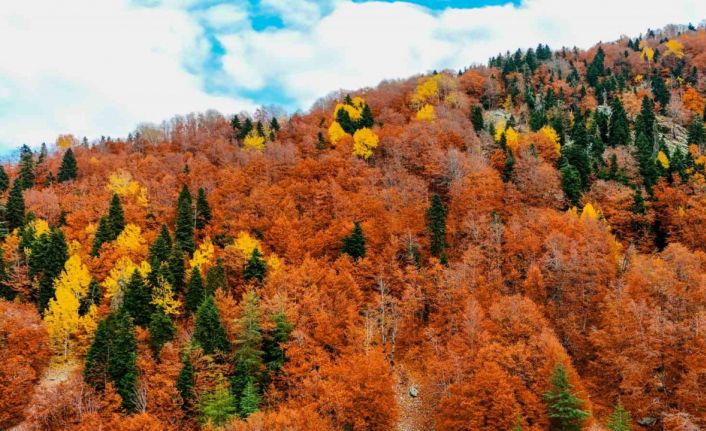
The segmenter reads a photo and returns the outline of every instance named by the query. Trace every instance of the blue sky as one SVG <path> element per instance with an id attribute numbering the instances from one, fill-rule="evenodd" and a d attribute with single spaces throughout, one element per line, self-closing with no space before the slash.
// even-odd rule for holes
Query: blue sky
<path id="1" fill-rule="evenodd" d="M 59 133 L 72 133 L 80 137 L 125 136 L 141 122 L 158 123 L 173 116 L 215 109 L 225 114 L 254 110 L 263 105 L 278 105 L 290 112 L 307 109 L 319 98 L 339 90 L 373 86 L 385 79 L 403 78 L 436 69 L 457 69 L 475 63 L 484 63 L 497 52 L 548 43 L 551 47 L 571 46 L 588 47 L 600 40 L 614 40 L 622 34 L 633 35 L 671 23 L 699 22 L 706 17 L 706 3 L 702 0 L 673 0 L 669 2 L 651 2 L 646 8 L 644 0 L 512 0 L 446 0 L 374 1 L 350 0 L 64 0 L 4 0 L 0 13 L 0 38 L 3 48 L 0 57 L 0 151 L 26 144 L 53 143 Z"/>

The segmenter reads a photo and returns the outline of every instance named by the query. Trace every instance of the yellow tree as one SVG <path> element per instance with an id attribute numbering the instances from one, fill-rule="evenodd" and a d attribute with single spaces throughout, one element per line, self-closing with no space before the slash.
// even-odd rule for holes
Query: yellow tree
<path id="1" fill-rule="evenodd" d="M 368 128 L 363 128 L 355 131 L 354 137 L 353 154 L 362 158 L 367 159 L 373 155 L 372 150 L 377 147 L 379 139 L 377 135 L 373 131 Z"/>
<path id="2" fill-rule="evenodd" d="M 82 319 L 91 319 L 92 312 L 83 317 L 79 316 L 80 299 L 86 295 L 91 278 L 90 274 L 86 266 L 82 263 L 81 258 L 78 254 L 74 254 L 66 261 L 64 269 L 54 283 L 55 287 L 55 297 L 50 300 L 44 319 L 46 323 L 48 332 L 56 352 L 63 352 L 63 358 L 67 359 L 70 351 L 70 341 L 76 334 L 82 326 L 86 324 Z"/>

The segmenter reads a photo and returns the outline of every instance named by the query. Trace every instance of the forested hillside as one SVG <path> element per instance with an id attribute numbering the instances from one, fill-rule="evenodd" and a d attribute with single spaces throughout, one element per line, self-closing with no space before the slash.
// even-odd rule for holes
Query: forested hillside
<path id="1" fill-rule="evenodd" d="M 19 161 L 0 170 L 3 210 L 0 318 L 0 430 L 441 430 L 698 430 L 706 427 L 706 108 L 706 28 L 673 26 L 583 50 L 545 46 L 505 53 L 465 70 L 436 72 L 321 98 L 310 111 L 289 116 L 267 109 L 228 117 L 214 112 L 175 118 L 159 126 L 143 125 L 125 139 L 103 138 L 92 143 L 63 134 L 50 149 L 22 147 Z"/>

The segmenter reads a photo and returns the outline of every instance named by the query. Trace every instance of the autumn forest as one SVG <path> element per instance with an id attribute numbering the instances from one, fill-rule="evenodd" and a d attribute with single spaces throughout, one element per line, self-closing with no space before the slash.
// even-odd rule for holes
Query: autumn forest
<path id="1" fill-rule="evenodd" d="M 140 126 L 126 138 L 87 139 L 66 134 L 48 146 L 22 146 L 17 162 L 0 166 L 0 430 L 171 430 L 294 431 L 653 430 L 688 431 L 706 429 L 706 28 L 675 25 L 583 49 L 543 45 L 496 55 L 484 65 L 428 73 L 359 90 L 340 91 L 320 99 L 308 112 L 289 115 L 270 108 L 230 116 L 211 111 Z"/>

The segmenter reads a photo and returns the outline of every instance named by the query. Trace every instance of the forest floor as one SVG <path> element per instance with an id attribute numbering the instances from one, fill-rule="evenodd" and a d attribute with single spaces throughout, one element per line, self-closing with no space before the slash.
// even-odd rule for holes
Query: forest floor
<path id="1" fill-rule="evenodd" d="M 395 367 L 396 393 L 397 404 L 399 407 L 399 418 L 397 426 L 397 431 L 422 431 L 426 429 L 424 426 L 425 416 L 423 395 L 419 390 L 419 385 L 413 374 L 403 366 Z M 416 388 L 418 392 L 415 398 L 410 395 L 410 388 Z"/>

